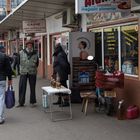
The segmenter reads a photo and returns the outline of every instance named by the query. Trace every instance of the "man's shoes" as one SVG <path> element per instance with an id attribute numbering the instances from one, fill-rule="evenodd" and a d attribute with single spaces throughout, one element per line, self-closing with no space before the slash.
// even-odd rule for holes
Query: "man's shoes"
<path id="1" fill-rule="evenodd" d="M 17 108 L 22 107 L 24 107 L 24 105 L 20 104 L 16 106 Z"/>
<path id="2" fill-rule="evenodd" d="M 60 107 L 66 107 L 70 106 L 69 102 L 63 102 L 63 103 L 58 106 Z"/>
<path id="3" fill-rule="evenodd" d="M 3 121 L 0 121 L 0 125 L 4 124 L 5 122 L 5 120 L 1 120 Z"/>
<path id="4" fill-rule="evenodd" d="M 30 104 L 30 105 L 32 108 L 37 106 L 36 103 L 32 103 L 34 104 Z"/>

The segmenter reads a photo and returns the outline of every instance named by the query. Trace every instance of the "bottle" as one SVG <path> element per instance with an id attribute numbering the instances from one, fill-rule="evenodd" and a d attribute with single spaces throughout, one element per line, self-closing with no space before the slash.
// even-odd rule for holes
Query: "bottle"
<path id="1" fill-rule="evenodd" d="M 43 94 L 42 97 L 42 104 L 43 108 L 47 108 L 48 106 L 48 99 L 46 94 Z"/>
<path id="2" fill-rule="evenodd" d="M 120 100 L 119 103 L 117 111 L 117 116 L 118 120 L 124 120 L 125 119 L 124 116 L 125 112 L 124 105 L 124 100 Z"/>

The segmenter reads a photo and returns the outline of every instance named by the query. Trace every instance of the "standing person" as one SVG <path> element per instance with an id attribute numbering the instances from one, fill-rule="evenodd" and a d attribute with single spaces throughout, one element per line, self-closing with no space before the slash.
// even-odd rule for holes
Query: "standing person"
<path id="1" fill-rule="evenodd" d="M 20 67 L 19 69 L 20 61 L 20 57 L 19 53 L 13 53 L 13 65 L 12 63 L 13 67 L 13 69 L 19 76 L 20 74 Z"/>
<path id="2" fill-rule="evenodd" d="M 19 76 L 20 74 L 20 57 L 19 53 L 16 53 L 17 57 L 17 72 Z"/>
<path id="3" fill-rule="evenodd" d="M 25 103 L 25 99 L 27 83 L 27 79 L 29 79 L 30 91 L 30 103 L 33 107 L 35 105 L 36 101 L 36 96 L 35 92 L 36 82 L 37 69 L 39 62 L 38 56 L 36 51 L 34 51 L 33 47 L 33 43 L 34 42 L 30 41 L 26 43 L 26 48 L 20 51 L 20 72 L 19 89 L 19 105 L 16 107 L 23 107 Z"/>
<path id="4" fill-rule="evenodd" d="M 0 124 L 3 124 L 5 121 L 4 116 L 4 112 L 5 98 L 6 82 L 6 76 L 8 76 L 8 85 L 11 85 L 12 83 L 12 69 L 10 64 L 9 57 L 5 54 L 5 50 L 4 46 L 0 45 Z"/>
<path id="5" fill-rule="evenodd" d="M 70 73 L 70 65 L 68 61 L 67 56 L 62 47 L 60 43 L 59 43 L 55 46 L 55 50 L 53 56 L 54 56 L 53 71 L 53 77 L 54 75 L 55 79 L 59 79 L 59 81 L 61 84 L 62 85 L 67 88 L 67 86 L 66 81 L 68 80 L 68 76 Z M 68 106 L 69 104 L 69 103 L 66 96 L 65 97 L 64 101 L 63 106 Z M 62 97 L 58 96 L 58 101 L 55 103 L 53 104 L 61 104 L 61 98 Z"/>

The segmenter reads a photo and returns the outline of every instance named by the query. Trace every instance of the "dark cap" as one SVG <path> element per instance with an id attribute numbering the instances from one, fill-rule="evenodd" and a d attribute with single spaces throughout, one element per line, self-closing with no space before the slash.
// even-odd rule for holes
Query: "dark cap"
<path id="1" fill-rule="evenodd" d="M 26 45 L 31 44 L 33 45 L 34 42 L 31 40 L 30 40 L 26 42 Z"/>

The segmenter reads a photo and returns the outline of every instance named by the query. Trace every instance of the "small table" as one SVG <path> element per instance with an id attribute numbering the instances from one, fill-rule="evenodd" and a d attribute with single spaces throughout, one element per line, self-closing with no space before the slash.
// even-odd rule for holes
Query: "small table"
<path id="1" fill-rule="evenodd" d="M 71 104 L 71 100 L 70 96 L 71 94 L 71 90 L 67 88 L 66 88 L 63 86 L 62 86 L 59 88 L 54 88 L 50 86 L 44 86 L 46 87 L 42 87 L 43 93 L 43 94 L 47 94 L 45 95 L 50 96 L 49 108 L 50 110 L 49 111 L 51 115 L 51 120 L 53 121 L 57 121 L 68 120 L 72 119 L 72 113 Z M 62 99 L 62 93 L 67 94 L 69 98 L 68 101 L 69 99 L 69 117 L 67 118 L 55 119 L 53 118 L 53 114 L 54 112 L 58 112 L 59 111 L 54 111 L 52 107 L 53 95 L 58 94 L 56 95 L 60 94 Z"/>
<path id="2" fill-rule="evenodd" d="M 84 91 L 80 93 L 81 98 L 83 98 L 82 107 L 82 113 L 83 111 L 85 115 L 87 115 L 87 111 L 89 99 L 93 99 L 94 101 L 93 100 L 94 106 L 94 110 L 95 108 L 95 100 L 97 97 L 96 98 L 96 93 L 93 91 Z"/>

